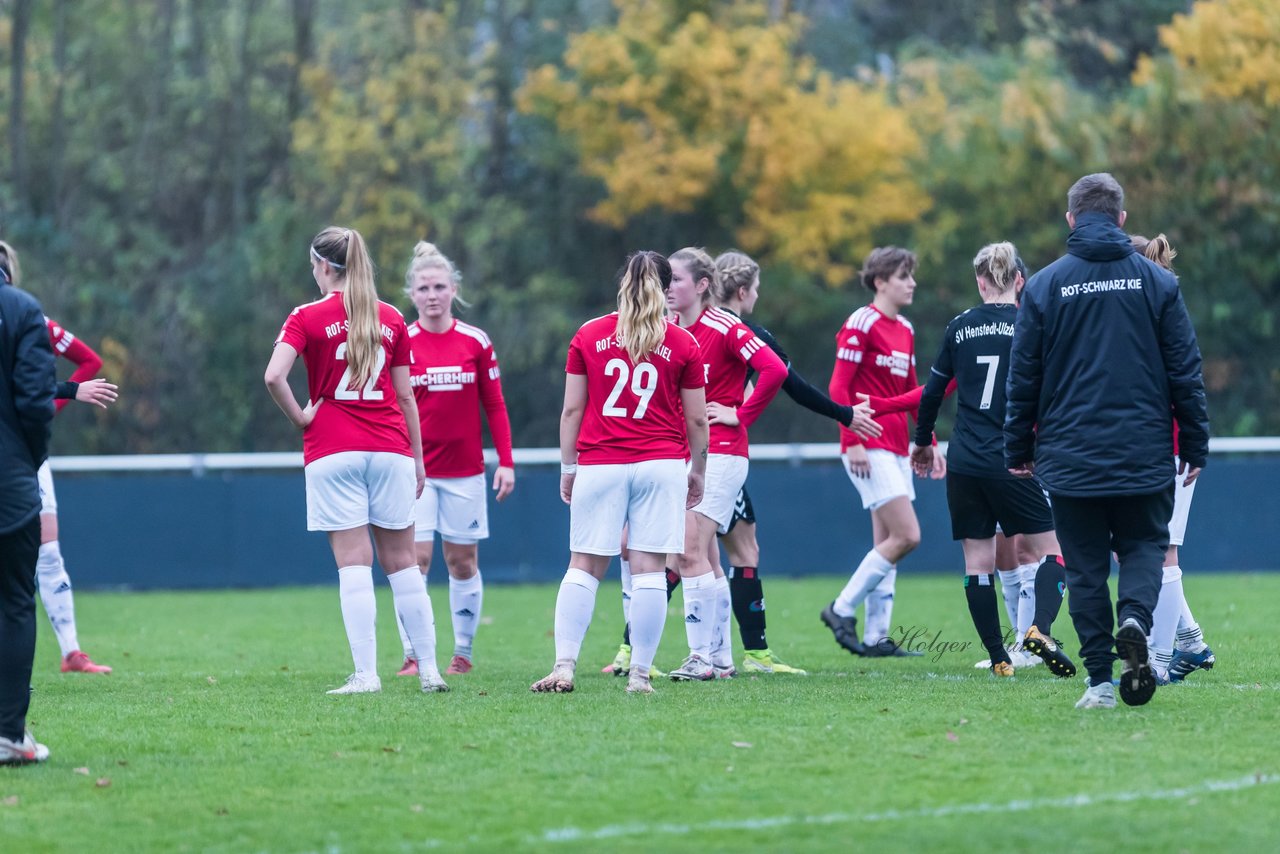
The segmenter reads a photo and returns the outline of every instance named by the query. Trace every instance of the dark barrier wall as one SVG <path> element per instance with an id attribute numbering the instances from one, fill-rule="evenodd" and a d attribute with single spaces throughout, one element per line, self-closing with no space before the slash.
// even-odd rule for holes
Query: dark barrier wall
<path id="1" fill-rule="evenodd" d="M 55 474 L 62 547 L 74 583 L 81 588 L 162 588 L 245 587 L 335 582 L 335 568 L 324 534 L 306 532 L 302 471 L 263 472 Z M 870 546 L 870 523 L 843 471 L 835 463 L 753 463 L 748 484 L 759 523 L 762 571 L 770 575 L 849 574 Z M 1188 571 L 1280 569 L 1269 534 L 1276 519 L 1275 483 L 1280 482 L 1280 456 L 1215 456 L 1197 488 L 1180 564 Z M 550 581 L 560 578 L 567 563 L 568 508 L 557 498 L 558 475 L 552 466 L 526 466 L 518 469 L 518 489 L 508 501 L 490 506 L 491 538 L 481 545 L 481 568 L 490 581 Z M 917 480 L 917 509 L 922 525 L 922 545 L 900 565 L 903 572 L 962 572 L 960 547 L 951 540 L 943 483 Z M 445 572 L 437 555 L 437 574 Z"/>

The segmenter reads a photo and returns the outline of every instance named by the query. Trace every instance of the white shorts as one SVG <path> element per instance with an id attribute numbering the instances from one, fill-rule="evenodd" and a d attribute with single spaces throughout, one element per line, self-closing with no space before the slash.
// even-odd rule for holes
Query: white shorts
<path id="1" fill-rule="evenodd" d="M 1175 475 L 1175 488 L 1173 514 L 1169 523 L 1170 545 L 1179 546 L 1183 545 L 1193 495 L 1197 481 L 1188 486 L 1184 486 L 1185 475 Z M 1175 469 L 1180 463 L 1175 456 Z"/>
<path id="2" fill-rule="evenodd" d="M 720 533 L 727 532 L 738 496 L 747 478 L 749 466 L 749 459 L 741 456 L 713 453 L 708 455 L 704 484 L 704 494 L 702 500 L 692 509 L 715 522 Z"/>
<path id="3" fill-rule="evenodd" d="M 47 458 L 38 469 L 38 483 L 41 502 L 41 514 L 57 514 L 57 503 L 50 462 Z"/>
<path id="4" fill-rule="evenodd" d="M 305 467 L 308 527 L 309 531 L 338 531 L 356 528 L 369 524 L 392 530 L 400 530 L 410 527 L 414 521 L 416 478 L 413 458 L 390 452 L 351 451 L 333 454 L 313 461 Z"/>
<path id="5" fill-rule="evenodd" d="M 883 449 L 871 449 L 866 452 L 871 470 L 868 477 L 855 477 L 849 469 L 847 454 L 841 457 L 845 472 L 859 493 L 864 509 L 875 510 L 897 497 L 906 496 L 910 502 L 915 500 L 915 492 L 909 458 Z"/>
<path id="6" fill-rule="evenodd" d="M 629 525 L 628 548 L 651 553 L 680 553 L 684 550 L 687 477 L 684 460 L 651 460 L 631 464 L 579 465 L 570 504 L 570 548 L 572 552 L 605 556 L 620 555 L 623 525 Z"/>
<path id="7" fill-rule="evenodd" d="M 486 479 L 483 473 L 468 477 L 450 478 L 427 478 L 423 491 L 416 504 L 415 542 L 430 542 L 435 532 L 439 531 L 444 541 L 457 544 L 473 544 L 489 536 L 487 521 Z"/>

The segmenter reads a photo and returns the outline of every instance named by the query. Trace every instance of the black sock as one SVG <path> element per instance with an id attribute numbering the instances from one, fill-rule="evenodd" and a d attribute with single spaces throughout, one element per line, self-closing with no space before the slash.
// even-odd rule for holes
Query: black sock
<path id="1" fill-rule="evenodd" d="M 762 586 L 757 567 L 732 567 L 729 579 L 733 612 L 738 624 L 742 643 L 745 651 L 767 650 L 765 604 Z"/>
<path id="2" fill-rule="evenodd" d="M 1036 600 L 1033 623 L 1042 635 L 1051 636 L 1052 625 L 1059 614 L 1065 591 L 1065 571 L 1061 556 L 1047 555 L 1037 569 L 1034 585 Z"/>
<path id="3" fill-rule="evenodd" d="M 965 575 L 964 582 L 966 597 L 972 620 L 981 642 L 988 652 L 992 662 L 1011 662 L 1008 653 L 1004 646 L 1000 626 L 996 596 L 991 573 L 981 575 Z"/>
<path id="4" fill-rule="evenodd" d="M 675 589 L 680 585 L 681 579 L 680 575 L 674 570 L 667 568 L 665 569 L 667 586 L 667 601 L 670 602 Z"/>
<path id="5" fill-rule="evenodd" d="M 630 646 L 631 641 L 630 638 L 630 629 L 631 627 L 629 621 L 624 624 L 623 640 L 623 644 Z"/>

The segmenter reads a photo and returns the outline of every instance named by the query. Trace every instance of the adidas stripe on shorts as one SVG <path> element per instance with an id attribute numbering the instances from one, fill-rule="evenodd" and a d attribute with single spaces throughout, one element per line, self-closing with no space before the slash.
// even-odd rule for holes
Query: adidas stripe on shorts
<path id="1" fill-rule="evenodd" d="M 486 477 L 483 473 L 468 477 L 454 478 L 427 478 L 422 494 L 416 502 L 415 542 L 431 541 L 437 530 L 444 541 L 459 544 L 472 544 L 488 537 Z"/>

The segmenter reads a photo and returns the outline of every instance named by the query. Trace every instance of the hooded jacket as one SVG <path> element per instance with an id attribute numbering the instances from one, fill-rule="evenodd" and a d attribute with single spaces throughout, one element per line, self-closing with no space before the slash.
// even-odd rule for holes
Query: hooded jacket
<path id="1" fill-rule="evenodd" d="M 1153 493 L 1171 485 L 1174 475 L 1173 419 L 1179 424 L 1179 456 L 1193 467 L 1206 465 L 1209 432 L 1200 349 L 1175 276 L 1135 251 L 1126 233 L 1105 214 L 1081 214 L 1067 242 L 1067 254 L 1032 277 L 1025 287 L 1015 326 L 1006 391 L 1005 460 L 1010 469 L 1034 460 L 1036 473 L 1051 493 L 1083 497 Z"/>
<path id="2" fill-rule="evenodd" d="M 8 534 L 29 522 L 41 509 L 36 471 L 46 458 L 54 412 L 55 364 L 47 326 L 39 304 L 31 295 L 13 286 L 0 284 L 0 534 Z"/>

